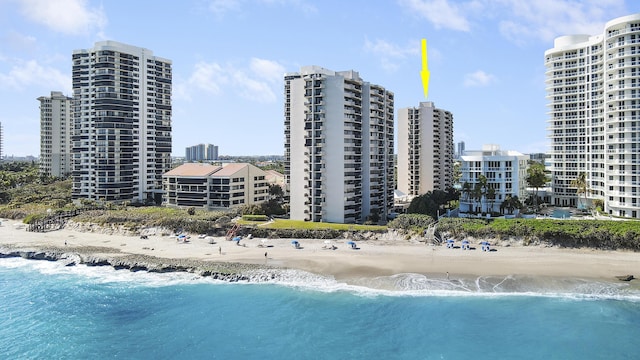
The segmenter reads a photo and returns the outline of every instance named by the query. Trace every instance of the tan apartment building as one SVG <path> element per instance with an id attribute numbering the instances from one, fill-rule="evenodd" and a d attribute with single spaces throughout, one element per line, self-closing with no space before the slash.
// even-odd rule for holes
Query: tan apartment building
<path id="1" fill-rule="evenodd" d="M 163 206 L 182 208 L 194 207 L 206 210 L 220 210 L 237 208 L 246 205 L 261 204 L 269 199 L 269 185 L 266 179 L 267 174 L 262 170 L 248 163 L 233 163 L 221 165 L 215 165 L 204 163 L 187 163 L 163 174 Z"/>
<path id="2" fill-rule="evenodd" d="M 44 174 L 56 177 L 64 177 L 71 174 L 73 169 L 72 150 L 72 143 L 71 138 L 73 130 L 72 98 L 64 95 L 58 91 L 52 91 L 50 96 L 43 96 L 36 98 L 40 103 L 40 171 Z"/>
<path id="3" fill-rule="evenodd" d="M 454 155 L 453 132 L 453 116 L 451 112 L 436 108 L 433 102 L 421 102 L 419 108 L 403 108 L 398 110 L 398 124 L 397 189 L 408 196 L 418 196 L 434 190 L 445 190 L 453 185 L 453 165 Z"/>

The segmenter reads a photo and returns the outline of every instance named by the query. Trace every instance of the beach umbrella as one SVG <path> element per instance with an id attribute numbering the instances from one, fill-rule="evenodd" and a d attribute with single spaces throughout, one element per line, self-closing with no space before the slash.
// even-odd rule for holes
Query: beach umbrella
<path id="1" fill-rule="evenodd" d="M 297 240 L 293 240 L 292 242 L 291 240 L 291 244 L 295 245 L 296 244 L 299 242 Z"/>
<path id="2" fill-rule="evenodd" d="M 330 244 L 333 243 L 329 240 L 325 240 L 324 243 L 326 244 Z"/>
<path id="3" fill-rule="evenodd" d="M 215 242 L 214 239 L 215 241 L 214 237 L 210 236 L 206 236 L 204 239 L 208 241 L 211 245 L 212 244 Z"/>
<path id="4" fill-rule="evenodd" d="M 237 236 L 232 239 L 232 240 L 236 242 L 239 242 L 242 238 L 241 236 Z"/>

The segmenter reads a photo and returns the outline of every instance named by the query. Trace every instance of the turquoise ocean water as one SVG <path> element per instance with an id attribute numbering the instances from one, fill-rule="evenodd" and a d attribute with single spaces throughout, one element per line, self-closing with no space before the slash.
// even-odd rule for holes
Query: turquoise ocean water
<path id="1" fill-rule="evenodd" d="M 503 279 L 477 279 L 445 282 L 411 274 L 362 281 L 358 286 L 342 284 L 331 279 L 294 271 L 284 272 L 275 282 L 258 284 L 224 283 L 188 274 L 153 274 L 100 267 L 64 267 L 61 263 L 13 258 L 0 260 L 0 359 L 357 359 L 638 359 L 640 355 L 640 291 L 626 283 L 598 283 L 579 280 Z"/>

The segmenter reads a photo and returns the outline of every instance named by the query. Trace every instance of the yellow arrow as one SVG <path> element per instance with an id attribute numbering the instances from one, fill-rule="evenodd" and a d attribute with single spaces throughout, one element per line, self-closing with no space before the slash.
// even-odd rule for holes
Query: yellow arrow
<path id="1" fill-rule="evenodd" d="M 426 99 L 428 95 L 428 89 L 430 76 L 430 72 L 428 69 L 427 50 L 426 39 L 422 39 L 422 70 L 420 71 L 420 75 L 421 77 L 424 90 L 424 95 Z"/>

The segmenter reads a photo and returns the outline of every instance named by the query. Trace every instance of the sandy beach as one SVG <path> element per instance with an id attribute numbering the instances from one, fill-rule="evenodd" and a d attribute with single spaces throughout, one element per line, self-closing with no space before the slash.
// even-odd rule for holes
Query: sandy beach
<path id="1" fill-rule="evenodd" d="M 239 245 L 222 237 L 213 238 L 214 244 L 210 243 L 211 239 L 200 238 L 197 234 L 191 234 L 188 242 L 177 241 L 175 237 L 150 234 L 145 240 L 137 236 L 109 235 L 100 233 L 82 232 L 65 229 L 43 233 L 27 232 L 20 221 L 3 220 L 0 229 L 0 244 L 21 248 L 55 248 L 72 251 L 86 247 L 105 247 L 105 255 L 141 254 L 167 259 L 192 259 L 216 262 L 231 262 L 297 269 L 324 275 L 328 275 L 347 282 L 351 279 L 410 273 L 424 274 L 434 278 L 444 278 L 448 276 L 495 276 L 518 275 L 613 280 L 617 276 L 630 274 L 640 278 L 640 253 L 624 251 L 608 251 L 588 249 L 564 249 L 541 246 L 493 246 L 491 252 L 481 251 L 481 245 L 472 243 L 472 250 L 450 249 L 402 239 L 394 240 L 370 240 L 357 242 L 358 249 L 353 249 L 343 240 L 331 240 L 336 249 L 326 249 L 329 245 L 323 240 L 299 239 L 302 248 L 296 249 L 291 244 L 291 239 L 243 239 Z"/>

